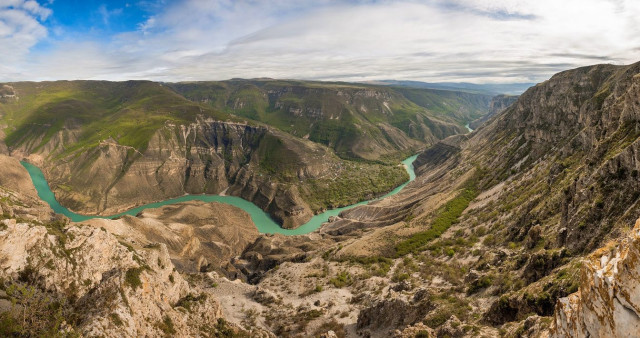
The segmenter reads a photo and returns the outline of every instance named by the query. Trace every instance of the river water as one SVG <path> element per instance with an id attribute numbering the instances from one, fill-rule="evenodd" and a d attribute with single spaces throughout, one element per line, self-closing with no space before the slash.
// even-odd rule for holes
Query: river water
<path id="1" fill-rule="evenodd" d="M 342 211 L 371 202 L 372 200 L 364 201 L 351 205 L 326 211 L 320 214 L 314 216 L 306 223 L 295 229 L 283 229 L 277 223 L 272 220 L 268 214 L 254 204 L 241 198 L 233 196 L 205 195 L 189 195 L 148 204 L 134 208 L 118 214 L 107 216 L 81 215 L 73 212 L 60 204 L 56 199 L 54 194 L 51 190 L 41 170 L 37 167 L 29 163 L 22 161 L 21 163 L 28 171 L 39 196 L 43 201 L 47 202 L 56 213 L 62 214 L 68 217 L 75 222 L 80 222 L 95 218 L 111 219 L 125 215 L 130 215 L 134 216 L 144 209 L 153 208 L 157 208 L 166 205 L 189 201 L 197 200 L 207 202 L 218 202 L 232 205 L 242 209 L 248 213 L 260 233 L 278 233 L 286 235 L 293 235 L 306 234 L 312 232 L 317 229 L 332 216 L 336 216 Z M 378 199 L 384 198 L 398 193 L 401 190 L 410 182 L 415 179 L 415 174 L 413 163 L 418 155 L 414 155 L 406 159 L 402 162 L 410 176 L 409 180 Z"/>

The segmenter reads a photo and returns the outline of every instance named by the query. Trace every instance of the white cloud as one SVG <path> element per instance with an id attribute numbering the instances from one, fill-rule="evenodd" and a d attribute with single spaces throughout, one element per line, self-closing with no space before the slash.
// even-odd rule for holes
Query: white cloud
<path id="1" fill-rule="evenodd" d="M 189 0 L 166 6 L 139 26 L 139 30 L 119 35 L 107 43 L 62 41 L 51 53 L 31 55 L 21 66 L 20 79 L 105 79 L 120 80 L 142 78 L 168 81 L 225 79 L 233 77 L 261 77 L 352 80 L 401 79 L 437 81 L 508 82 L 540 81 L 563 69 L 597 63 L 628 63 L 639 61 L 640 33 L 640 2 L 632 0 L 530 0 L 490 0 L 364 1 L 357 2 L 277 0 L 273 1 Z M 0 20 L 0 39 L 6 29 Z"/>
<path id="2" fill-rule="evenodd" d="M 41 6 L 36 1 L 10 0 L 0 0 L 0 62 L 5 77 L 16 76 L 19 71 L 19 64 L 25 57 L 31 47 L 47 36 L 47 29 L 41 24 L 39 20 L 44 20 L 50 15 L 51 11 Z"/>

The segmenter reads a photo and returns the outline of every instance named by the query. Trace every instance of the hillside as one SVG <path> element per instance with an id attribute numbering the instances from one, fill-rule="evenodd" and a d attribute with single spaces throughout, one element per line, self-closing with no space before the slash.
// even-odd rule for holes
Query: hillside
<path id="1" fill-rule="evenodd" d="M 587 302 L 595 299 L 594 288 L 581 279 L 582 258 L 613 240 L 625 237 L 640 215 L 638 187 L 640 121 L 638 100 L 640 67 L 639 63 L 628 66 L 597 65 L 563 72 L 528 90 L 514 103 L 471 134 L 449 137 L 423 152 L 416 162 L 418 177 L 399 194 L 378 202 L 348 210 L 319 230 L 322 237 L 339 243 L 316 242 L 312 249 L 308 238 L 258 238 L 234 264 L 253 282 L 293 302 L 284 288 L 270 286 L 287 280 L 289 287 L 313 300 L 320 299 L 319 308 L 329 311 L 331 303 L 341 309 L 340 295 L 347 294 L 358 313 L 337 321 L 342 325 L 356 324 L 356 332 L 373 336 L 413 336 L 418 333 L 457 336 L 523 336 L 536 337 L 547 334 L 552 320 L 568 330 L 567 318 L 577 307 L 565 305 L 556 318 L 552 319 L 558 300 L 576 291 L 583 285 L 590 288 Z M 274 247 L 288 247 L 287 254 L 269 248 Z"/>
<path id="2" fill-rule="evenodd" d="M 463 125 L 487 113 L 491 95 L 424 89 L 394 88 L 360 84 L 273 80 L 269 79 L 245 80 L 239 79 L 219 82 L 199 82 L 167 84 L 194 102 L 200 102 L 231 114 L 263 122 L 298 137 L 302 137 L 330 147 L 342 158 L 391 161 L 395 161 L 450 135 L 467 132 Z"/>
<path id="3" fill-rule="evenodd" d="M 27 82 L 6 84 L 0 107 L 5 152 L 15 157 L 25 158 L 41 167 L 59 201 L 72 210 L 80 213 L 110 215 L 143 204 L 191 193 L 224 193 L 242 197 L 257 204 L 285 227 L 295 227 L 306 222 L 314 213 L 327 208 L 346 205 L 382 194 L 408 179 L 403 169 L 394 165 L 349 162 L 340 159 L 328 148 L 302 138 L 298 138 L 261 123 L 240 118 L 188 100 L 162 84 L 145 81 L 113 82 L 80 81 L 34 83 Z"/>

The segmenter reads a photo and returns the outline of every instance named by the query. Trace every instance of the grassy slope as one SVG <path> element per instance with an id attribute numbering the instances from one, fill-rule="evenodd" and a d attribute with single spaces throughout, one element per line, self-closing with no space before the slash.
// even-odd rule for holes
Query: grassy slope
<path id="1" fill-rule="evenodd" d="M 364 139 L 388 141 L 387 146 L 395 152 L 402 152 L 409 149 L 395 146 L 388 136 L 377 126 L 381 122 L 400 129 L 404 134 L 417 141 L 424 142 L 428 136 L 416 131 L 416 126 L 424 124 L 438 137 L 447 137 L 433 124 L 439 124 L 434 119 L 461 126 L 486 112 L 490 96 L 439 90 L 395 88 L 358 84 L 273 80 L 231 80 L 220 82 L 201 82 L 168 84 L 188 98 L 197 102 L 204 102 L 218 109 L 240 116 L 261 121 L 298 137 L 306 136 L 311 140 L 332 147 L 342 158 L 359 158 L 352 148 Z"/>
<path id="2" fill-rule="evenodd" d="M 480 117 L 486 113 L 488 105 L 490 101 L 490 96 L 463 92 L 444 90 L 411 88 L 403 87 L 394 87 L 394 90 L 399 92 L 412 102 L 419 106 L 427 109 L 438 117 L 445 119 L 451 119 L 458 123 L 467 123 Z"/>
<path id="3" fill-rule="evenodd" d="M 34 141 L 38 142 L 33 150 L 37 150 L 49 141 L 52 136 L 67 126 L 80 126 L 79 142 L 66 150 L 67 154 L 92 148 L 98 145 L 101 140 L 112 138 L 120 144 L 143 150 L 154 133 L 168 121 L 183 123 L 193 120 L 197 114 L 205 114 L 221 120 L 232 120 L 233 116 L 205 108 L 187 100 L 158 83 L 135 81 L 124 82 L 65 81 L 61 82 L 25 83 L 13 84 L 21 99 L 0 106 L 4 121 L 7 125 L 5 142 L 11 147 Z"/>

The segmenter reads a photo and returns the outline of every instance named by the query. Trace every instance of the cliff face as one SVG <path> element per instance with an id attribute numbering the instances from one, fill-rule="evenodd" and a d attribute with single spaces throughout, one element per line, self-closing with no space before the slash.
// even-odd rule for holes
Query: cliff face
<path id="1" fill-rule="evenodd" d="M 475 130 L 482 125 L 492 117 L 504 111 L 515 102 L 516 102 L 519 96 L 513 95 L 498 95 L 493 97 L 489 103 L 489 108 L 487 114 L 469 123 L 470 128 Z"/>
<path id="2" fill-rule="evenodd" d="M 3 144 L 0 150 L 20 159 L 26 158 L 42 168 L 55 194 L 62 204 L 79 213 L 108 215 L 147 203 L 188 194 L 223 193 L 241 197 L 254 203 L 267 212 L 285 228 L 294 228 L 308 221 L 314 213 L 327 208 L 347 205 L 387 192 L 407 179 L 404 171 L 394 165 L 350 162 L 340 159 L 330 148 L 259 123 L 247 121 L 190 101 L 159 83 L 133 81 L 121 83 L 82 81 L 39 83 L 15 83 L 10 87 L 22 98 L 0 102 L 1 121 L 6 124 L 7 135 L 0 134 Z M 358 189 L 346 189 L 352 180 L 358 180 Z M 361 169 L 357 176 L 352 173 L 354 166 Z"/>
<path id="3" fill-rule="evenodd" d="M 484 95 L 422 89 L 393 88 L 360 84 L 268 80 L 234 80 L 218 82 L 175 83 L 170 86 L 191 100 L 204 103 L 224 111 L 267 123 L 295 136 L 302 137 L 331 147 L 342 158 L 362 158 L 372 160 L 383 159 L 400 154 L 408 154 L 453 134 L 464 133 L 464 122 L 482 115 L 487 111 L 489 96 Z"/>
<path id="4" fill-rule="evenodd" d="M 418 177 L 400 193 L 390 198 L 346 211 L 320 231 L 324 234 L 344 237 L 353 236 L 332 254 L 337 259 L 383 256 L 407 264 L 413 260 L 418 267 L 404 268 L 409 280 L 434 292 L 434 299 L 447 298 L 432 313 L 449 315 L 461 300 L 468 301 L 473 313 L 491 326 L 517 334 L 541 332 L 553 313 L 556 300 L 575 292 L 579 284 L 579 260 L 611 239 L 620 238 L 627 224 L 640 218 L 639 190 L 640 152 L 640 63 L 627 66 L 598 65 L 563 72 L 528 90 L 514 103 L 471 134 L 452 136 L 425 150 L 416 162 Z M 431 268 L 428 277 L 421 276 L 426 266 L 447 268 L 444 272 Z M 468 316 L 455 313 L 464 322 L 481 325 Z M 433 329 L 443 325 L 442 321 L 434 321 Z M 469 272 L 457 274 L 458 269 Z"/>
<path id="5" fill-rule="evenodd" d="M 640 287 L 640 220 L 638 220 L 628 236 L 618 243 L 613 243 L 594 252 L 584 259 L 582 266 L 579 291 L 558 300 L 552 324 L 551 333 L 553 337 L 629 337 L 637 335 L 640 330 L 640 295 L 638 291 Z"/>
<path id="6" fill-rule="evenodd" d="M 276 174 L 302 180 L 324 174 L 329 167 L 322 157 L 331 155 L 324 149 L 275 136 L 265 128 L 218 121 L 203 118 L 189 125 L 174 125 L 169 123 L 153 135 L 146 149 L 139 151 L 107 139 L 97 147 L 85 153 L 57 161 L 39 161 L 54 190 L 62 204 L 79 213 L 113 214 L 143 204 L 186 194 L 216 194 L 224 192 L 249 200 L 268 212 L 286 227 L 294 227 L 305 222 L 312 216 L 311 210 L 300 197 L 296 189 L 274 177 Z M 290 157 L 284 161 L 268 160 L 268 156 L 287 151 Z M 63 144 L 52 144 L 51 148 L 72 146 Z M 30 160 L 38 161 L 35 155 Z"/>
<path id="7" fill-rule="evenodd" d="M 166 246 L 155 242 L 141 245 L 130 237 L 117 237 L 103 228 L 80 225 L 67 225 L 63 219 L 55 219 L 48 206 L 39 204 L 28 174 L 14 158 L 0 156 L 3 169 L 0 173 L 0 203 L 3 213 L 0 222 L 0 318 L 0 335 L 56 335 L 64 333 L 76 333 L 84 336 L 127 337 L 175 335 L 183 337 L 207 334 L 214 335 L 222 330 L 239 333 L 238 329 L 219 320 L 223 315 L 215 297 L 195 284 L 189 284 L 175 268 Z"/>

